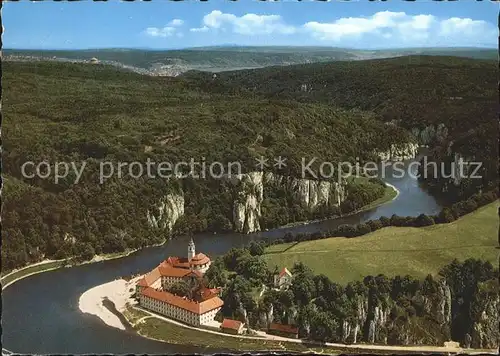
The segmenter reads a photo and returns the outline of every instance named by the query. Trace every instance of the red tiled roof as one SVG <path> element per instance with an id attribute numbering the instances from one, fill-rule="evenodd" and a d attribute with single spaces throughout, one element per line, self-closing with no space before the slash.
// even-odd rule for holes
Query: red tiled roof
<path id="1" fill-rule="evenodd" d="M 220 287 L 216 288 L 213 288 L 209 289 L 212 294 L 216 294 L 220 293 L 221 289 Z"/>
<path id="2" fill-rule="evenodd" d="M 218 308 L 223 306 L 223 301 L 218 297 L 214 297 L 200 303 L 195 302 L 175 295 L 168 292 L 162 291 L 158 291 L 152 288 L 145 288 L 142 292 L 143 295 L 156 300 L 162 301 L 168 304 L 173 305 L 196 314 L 203 314 L 214 309 Z"/>
<path id="3" fill-rule="evenodd" d="M 222 323 L 220 327 L 226 329 L 228 329 L 239 330 L 240 328 L 243 324 L 242 322 L 236 320 L 230 319 L 225 318 Z"/>
<path id="4" fill-rule="evenodd" d="M 283 269 L 280 273 L 279 276 L 280 279 L 283 275 L 288 274 L 286 275 L 291 275 L 291 274 L 286 267 L 284 268 Z"/>
<path id="5" fill-rule="evenodd" d="M 186 258 L 182 258 L 175 256 L 171 256 L 161 264 L 167 264 L 173 267 L 182 268 L 188 268 L 192 265 L 201 265 L 210 262 L 210 258 L 204 254 L 202 253 L 197 253 L 190 261 Z"/>
<path id="6" fill-rule="evenodd" d="M 206 255 L 202 253 L 197 253 L 189 262 L 190 264 L 195 265 L 201 265 L 210 262 L 210 260 Z"/>
<path id="7" fill-rule="evenodd" d="M 201 299 L 203 300 L 207 300 L 216 296 L 217 296 L 219 291 L 216 289 L 210 289 L 205 287 L 201 287 L 198 292 Z"/>
<path id="8" fill-rule="evenodd" d="M 282 324 L 276 323 L 271 323 L 269 327 L 270 330 L 274 330 L 283 332 L 297 334 L 298 332 L 298 328 L 291 325 Z"/>
<path id="9" fill-rule="evenodd" d="M 186 276 L 192 272 L 191 270 L 187 269 L 180 268 L 176 268 L 169 266 L 161 266 L 158 268 L 161 275 L 161 276 L 168 277 L 177 277 L 181 278 Z"/>
<path id="10" fill-rule="evenodd" d="M 150 286 L 160 278 L 161 276 L 160 272 L 159 267 L 157 267 L 151 271 L 144 276 L 138 283 L 139 286 L 143 286 L 145 287 Z"/>

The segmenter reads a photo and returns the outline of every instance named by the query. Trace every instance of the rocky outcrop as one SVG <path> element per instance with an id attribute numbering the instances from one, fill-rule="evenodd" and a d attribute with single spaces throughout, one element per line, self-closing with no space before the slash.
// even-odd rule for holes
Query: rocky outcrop
<path id="1" fill-rule="evenodd" d="M 167 195 L 160 199 L 154 209 L 147 211 L 147 218 L 150 226 L 157 229 L 171 231 L 174 225 L 180 217 L 184 216 L 184 196 L 181 194 L 176 194 L 172 193 Z"/>
<path id="2" fill-rule="evenodd" d="M 233 222 L 235 230 L 238 232 L 250 233 L 251 232 L 260 231 L 260 227 L 259 220 L 261 216 L 261 204 L 263 200 L 263 172 L 251 172 L 251 173 L 239 175 L 233 181 L 238 189 L 237 198 L 234 202 L 233 211 Z"/>
<path id="3" fill-rule="evenodd" d="M 448 130 L 444 124 L 440 124 L 436 125 L 429 125 L 423 128 L 412 128 L 411 132 L 419 144 L 422 145 L 427 146 L 435 142 L 439 143 L 445 140 L 448 136 Z"/>
<path id="4" fill-rule="evenodd" d="M 233 221 L 235 232 L 252 233 L 260 230 L 259 220 L 261 216 L 261 203 L 265 198 L 264 189 L 265 185 L 275 189 L 281 188 L 286 190 L 295 199 L 297 203 L 311 211 L 313 211 L 321 206 L 339 206 L 346 198 L 345 182 L 341 183 L 329 181 L 320 181 L 282 176 L 269 172 L 265 173 L 261 172 L 252 172 L 232 177 L 231 180 L 238 191 L 237 198 L 234 202 L 233 211 Z"/>
<path id="5" fill-rule="evenodd" d="M 387 337 L 385 332 L 385 328 L 388 318 L 389 312 L 388 308 L 384 308 L 381 304 L 374 307 L 369 319 L 367 322 L 368 325 L 366 338 L 369 343 L 387 343 Z"/>
<path id="6" fill-rule="evenodd" d="M 268 309 L 266 310 L 261 310 L 259 313 L 259 319 L 260 325 L 266 328 L 274 321 L 274 309 L 273 304 L 270 304 Z"/>
<path id="7" fill-rule="evenodd" d="M 435 157 L 442 157 L 438 159 L 433 156 L 426 157 L 427 162 L 422 162 L 424 163 L 420 169 L 426 169 L 421 173 L 421 177 L 433 186 L 436 186 L 438 192 L 445 193 L 455 191 L 459 191 L 462 184 L 470 178 L 476 178 L 484 173 L 481 171 L 476 172 L 476 164 L 471 164 L 471 162 L 477 162 L 476 158 L 473 156 L 466 156 L 456 150 L 454 146 L 454 142 L 450 141 L 446 146 L 442 148 L 440 155 Z M 475 173 L 475 177 L 471 175 Z M 434 168 L 432 165 L 434 162 Z"/>
<path id="8" fill-rule="evenodd" d="M 476 296 L 471 309 L 473 310 L 472 315 L 473 320 L 472 331 L 470 337 L 470 346 L 474 348 L 482 348 L 489 349 L 498 347 L 500 343 L 499 318 L 500 304 L 500 298 L 498 294 L 498 290 L 494 290 L 487 292 L 479 292 Z"/>
<path id="9" fill-rule="evenodd" d="M 363 327 L 366 322 L 367 318 L 368 302 L 367 298 L 358 297 L 355 303 L 356 308 L 354 317 L 349 318 L 342 321 L 342 341 L 344 342 L 357 343 L 362 337 L 362 333 Z"/>
<path id="10" fill-rule="evenodd" d="M 416 157 L 418 153 L 419 145 L 413 142 L 407 142 L 409 143 L 397 144 L 391 144 L 390 148 L 385 151 L 381 151 L 377 152 L 377 156 L 379 157 L 381 161 L 402 161 L 412 159 Z"/>
<path id="11" fill-rule="evenodd" d="M 233 228 L 235 232 L 250 233 L 260 231 L 261 205 L 265 198 L 264 187 L 267 186 L 272 189 L 285 189 L 294 199 L 297 203 L 312 212 L 321 206 L 339 206 L 346 198 L 345 181 L 342 185 L 336 182 L 301 179 L 261 172 L 251 172 L 246 174 L 234 175 L 229 178 L 229 189 L 234 190 L 235 199 L 233 203 Z M 184 214 L 184 197 L 181 190 L 180 192 L 167 194 L 156 203 L 154 207 L 147 211 L 147 219 L 151 227 L 158 229 L 171 231 L 174 225 Z"/>
<path id="12" fill-rule="evenodd" d="M 437 322 L 441 325 L 446 325 L 450 323 L 452 318 L 452 313 L 451 309 L 452 305 L 452 299 L 450 287 L 446 283 L 444 279 L 440 280 L 436 293 L 430 296 L 422 296 L 424 310 L 427 314 L 432 315 Z"/>

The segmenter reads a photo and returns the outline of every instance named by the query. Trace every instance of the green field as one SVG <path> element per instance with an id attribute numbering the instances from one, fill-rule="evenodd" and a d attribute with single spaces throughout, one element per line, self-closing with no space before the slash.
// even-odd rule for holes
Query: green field
<path id="1" fill-rule="evenodd" d="M 388 276 L 411 274 L 416 277 L 424 277 L 429 273 L 434 274 L 455 258 L 462 260 L 469 258 L 477 258 L 489 261 L 497 265 L 499 251 L 497 239 L 498 229 L 497 203 L 492 203 L 452 223 L 436 225 L 424 228 L 388 227 L 366 235 L 354 238 L 333 238 L 295 243 L 282 244 L 269 247 L 264 256 L 270 268 L 274 270 L 274 266 L 291 268 L 295 262 L 302 262 L 309 266 L 317 274 L 323 273 L 337 283 L 345 283 L 355 280 L 359 280 L 368 275 L 384 274 Z"/>

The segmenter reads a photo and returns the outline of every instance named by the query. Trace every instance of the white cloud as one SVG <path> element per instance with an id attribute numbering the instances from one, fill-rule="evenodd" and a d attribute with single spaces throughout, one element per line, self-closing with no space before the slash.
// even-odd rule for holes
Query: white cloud
<path id="1" fill-rule="evenodd" d="M 495 34 L 494 26 L 482 20 L 473 20 L 469 18 L 459 18 L 439 19 L 432 15 L 421 14 L 417 15 L 409 15 L 403 12 L 384 11 L 376 13 L 369 17 L 359 17 L 341 18 L 333 22 L 307 22 L 302 26 L 303 30 L 318 40 L 338 43 L 344 41 L 360 39 L 368 36 L 372 38 L 390 38 L 408 46 L 425 44 L 434 45 L 474 45 L 474 41 L 478 42 Z"/>
<path id="2" fill-rule="evenodd" d="M 485 21 L 454 17 L 450 18 L 439 18 L 430 14 L 424 14 L 410 15 L 404 12 L 381 11 L 365 17 L 343 17 L 330 22 L 311 21 L 298 25 L 289 24 L 280 15 L 272 14 L 260 14 L 248 13 L 240 16 L 215 10 L 204 16 L 199 27 L 190 28 L 189 32 L 197 34 L 219 31 L 223 33 L 250 37 L 257 35 L 273 37 L 295 35 L 299 44 L 312 39 L 325 44 L 366 47 L 457 46 L 472 46 L 484 43 L 492 43 L 496 40 L 497 32 L 494 25 Z M 185 22 L 180 19 L 173 19 L 163 28 L 153 27 L 147 28 L 145 32 L 152 37 L 161 37 L 182 36 L 181 29 Z"/>
<path id="3" fill-rule="evenodd" d="M 205 26 L 204 26 L 200 28 L 191 28 L 190 31 L 193 32 L 205 32 L 209 31 L 209 27 Z"/>
<path id="4" fill-rule="evenodd" d="M 287 25 L 279 15 L 260 15 L 249 13 L 242 16 L 237 16 L 233 14 L 225 13 L 218 10 L 215 10 L 203 17 L 203 27 L 190 29 L 193 32 L 206 32 L 210 30 L 229 30 L 237 34 L 246 35 L 281 34 L 286 35 L 295 33 L 297 29 L 293 26 Z"/>
<path id="5" fill-rule="evenodd" d="M 182 26 L 184 23 L 184 21 L 180 19 L 173 19 L 166 26 L 162 28 L 158 27 L 151 27 L 147 28 L 144 32 L 148 35 L 154 37 L 170 37 L 175 35 L 179 37 L 182 37 L 182 33 L 178 30 L 178 27 Z"/>
<path id="6" fill-rule="evenodd" d="M 339 41 L 348 37 L 353 38 L 359 38 L 364 35 L 369 34 L 379 35 L 385 37 L 393 37 L 398 34 L 410 36 L 414 36 L 416 31 L 422 33 L 427 32 L 432 23 L 435 19 L 433 15 L 424 15 L 410 16 L 403 12 L 395 12 L 386 11 L 376 13 L 369 17 L 358 17 L 342 18 L 330 23 L 308 22 L 302 26 L 307 31 L 314 37 L 321 40 L 326 40 Z"/>
<path id="7" fill-rule="evenodd" d="M 174 35 L 177 31 L 176 27 L 167 26 L 166 27 L 160 28 L 151 27 L 146 29 L 145 32 L 148 35 L 154 37 L 169 37 Z"/>
<path id="8" fill-rule="evenodd" d="M 184 23 L 185 22 L 181 19 L 174 19 L 168 23 L 168 26 L 174 26 L 172 27 L 182 26 Z"/>
<path id="9" fill-rule="evenodd" d="M 441 21 L 439 28 L 439 35 L 444 37 L 453 36 L 468 36 L 475 35 L 483 33 L 484 37 L 485 36 L 495 31 L 490 24 L 484 21 L 478 20 L 473 20 L 469 18 L 460 18 L 454 17 L 443 21 Z"/>

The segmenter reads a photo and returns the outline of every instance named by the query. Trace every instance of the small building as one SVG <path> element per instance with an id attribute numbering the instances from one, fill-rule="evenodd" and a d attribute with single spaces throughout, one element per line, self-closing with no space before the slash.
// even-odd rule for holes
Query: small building
<path id="1" fill-rule="evenodd" d="M 275 323 L 271 323 L 268 329 L 268 334 L 270 334 L 289 338 L 293 338 L 297 339 L 298 337 L 298 328 L 294 326 L 285 324 Z"/>
<path id="2" fill-rule="evenodd" d="M 293 276 L 292 275 L 290 271 L 289 271 L 285 266 L 280 273 L 275 275 L 274 278 L 274 284 L 275 288 L 281 289 L 285 289 L 291 286 Z"/>
<path id="3" fill-rule="evenodd" d="M 224 332 L 237 335 L 242 333 L 243 331 L 244 323 L 240 322 L 241 321 L 225 318 L 221 324 L 220 329 Z"/>
<path id="4" fill-rule="evenodd" d="M 95 64 L 99 63 L 99 60 L 96 58 L 94 57 L 90 59 L 90 63 Z"/>

